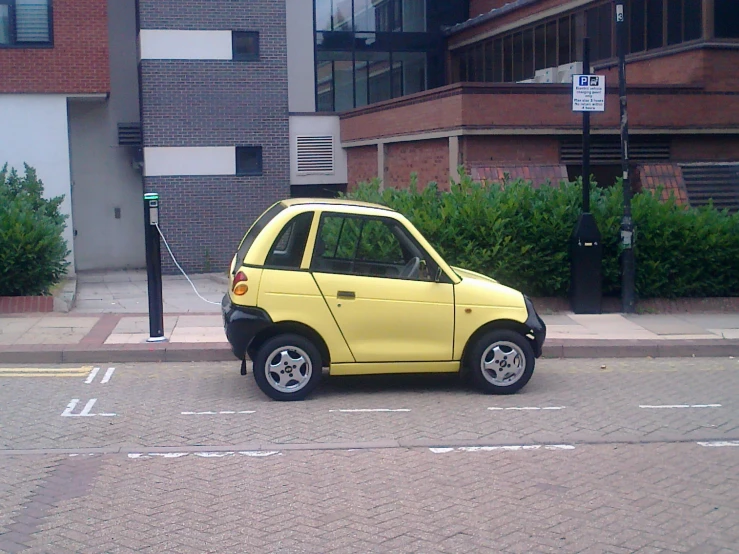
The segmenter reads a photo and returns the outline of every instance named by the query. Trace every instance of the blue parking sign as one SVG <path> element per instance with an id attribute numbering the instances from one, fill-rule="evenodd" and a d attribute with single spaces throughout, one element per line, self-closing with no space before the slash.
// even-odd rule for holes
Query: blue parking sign
<path id="1" fill-rule="evenodd" d="M 589 85 L 588 76 L 586 75 L 581 75 L 579 78 L 579 86 L 587 86 Z"/>

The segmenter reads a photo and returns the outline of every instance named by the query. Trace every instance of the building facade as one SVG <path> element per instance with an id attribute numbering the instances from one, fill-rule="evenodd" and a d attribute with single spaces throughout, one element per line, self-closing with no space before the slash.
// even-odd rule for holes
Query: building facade
<path id="1" fill-rule="evenodd" d="M 67 238 L 75 271 L 144 266 L 143 192 L 159 192 L 161 199 L 160 227 L 179 260 L 188 271 L 222 271 L 247 227 L 270 203 L 287 196 L 333 195 L 362 181 L 379 178 L 385 186 L 407 186 L 414 171 L 421 185 L 435 180 L 443 189 L 463 165 L 478 178 L 496 182 L 506 175 L 542 182 L 577 177 L 580 171 L 580 118 L 570 110 L 570 78 L 582 69 L 582 37 L 592 39 L 591 70 L 607 76 L 607 112 L 593 115 L 593 171 L 600 182 L 610 182 L 619 171 L 618 110 L 613 1 L 603 0 L 0 0 L 0 114 L 11 132 L 0 137 L 0 160 L 21 169 L 23 162 L 36 167 L 49 195 L 65 194 L 64 211 L 70 216 Z M 739 186 L 739 3 L 732 0 L 627 0 L 629 111 L 636 184 L 660 181 L 699 200 L 696 184 L 719 183 L 715 198 Z M 167 271 L 175 268 L 164 255 Z"/>

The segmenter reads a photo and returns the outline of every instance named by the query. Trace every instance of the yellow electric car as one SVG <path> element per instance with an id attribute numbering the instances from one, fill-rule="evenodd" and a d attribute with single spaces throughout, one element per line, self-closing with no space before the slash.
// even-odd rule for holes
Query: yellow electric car
<path id="1" fill-rule="evenodd" d="M 225 331 L 235 356 L 242 361 L 242 374 L 246 374 L 246 358 L 252 359 L 255 382 L 265 394 L 276 400 L 301 400 L 317 386 L 325 367 L 331 375 L 402 373 L 449 373 L 468 371 L 485 393 L 514 394 L 530 380 L 547 331 L 528 297 L 481 274 L 449 266 L 411 223 L 402 214 L 377 204 L 331 199 L 292 199 L 278 202 L 262 214 L 245 235 L 231 263 L 229 289 L 222 302 Z"/>

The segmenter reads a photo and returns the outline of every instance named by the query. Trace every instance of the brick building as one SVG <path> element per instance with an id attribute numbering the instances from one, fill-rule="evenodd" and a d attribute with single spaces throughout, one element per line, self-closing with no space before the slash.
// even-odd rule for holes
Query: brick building
<path id="1" fill-rule="evenodd" d="M 161 194 L 161 226 L 180 261 L 190 271 L 223 269 L 248 224 L 269 204 L 285 196 L 331 195 L 376 176 L 387 186 L 405 186 L 414 170 L 422 183 L 434 180 L 445 186 L 460 164 L 482 179 L 495 180 L 506 174 L 544 181 L 577 176 L 581 151 L 579 116 L 571 112 L 569 78 L 582 69 L 581 38 L 587 34 L 593 43 L 592 70 L 608 76 L 607 112 L 593 116 L 593 170 L 600 182 L 610 181 L 618 170 L 618 114 L 612 0 L 131 0 L 0 0 L 0 115 L 8 131 L 0 137 L 0 160 L 20 168 L 24 162 L 36 167 L 50 195 L 65 194 L 64 211 L 71 216 L 67 237 L 76 271 L 144 266 L 142 194 L 150 190 Z M 626 7 L 629 30 L 629 111 L 635 172 L 646 185 L 662 180 L 700 200 L 695 184 L 737 189 L 739 152 L 739 3 L 732 0 L 629 0 Z"/>

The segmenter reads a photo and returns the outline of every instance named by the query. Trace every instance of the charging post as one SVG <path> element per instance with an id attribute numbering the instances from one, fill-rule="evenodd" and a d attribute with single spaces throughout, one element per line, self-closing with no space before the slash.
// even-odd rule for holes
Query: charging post
<path id="1" fill-rule="evenodd" d="M 155 193 L 145 193 L 144 198 L 145 232 L 148 292 L 150 336 L 146 342 L 160 342 L 165 341 L 163 322 L 163 305 L 162 282 L 160 239 L 158 227 L 159 221 L 159 195 Z"/>

